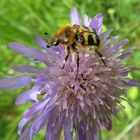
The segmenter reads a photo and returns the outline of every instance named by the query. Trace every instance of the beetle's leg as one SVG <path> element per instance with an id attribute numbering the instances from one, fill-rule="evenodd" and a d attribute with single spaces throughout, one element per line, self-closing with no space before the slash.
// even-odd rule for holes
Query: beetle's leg
<path id="1" fill-rule="evenodd" d="M 63 64 L 64 65 L 60 68 L 64 69 L 65 66 L 69 56 L 70 52 L 70 47 L 69 45 L 66 49 L 66 54 Z"/>
<path id="2" fill-rule="evenodd" d="M 102 57 L 103 57 L 101 53 L 99 51 L 95 50 L 95 52 L 99 55 L 97 56 L 101 57 L 102 63 L 103 61 L 104 66 L 107 67 L 105 62 L 103 58 Z"/>
<path id="3" fill-rule="evenodd" d="M 76 60 L 77 66 L 76 75 L 76 79 L 78 77 L 79 69 L 79 60 L 80 62 L 79 52 L 77 48 L 76 49 L 75 45 L 72 45 L 72 48 L 73 50 L 76 54 Z"/>

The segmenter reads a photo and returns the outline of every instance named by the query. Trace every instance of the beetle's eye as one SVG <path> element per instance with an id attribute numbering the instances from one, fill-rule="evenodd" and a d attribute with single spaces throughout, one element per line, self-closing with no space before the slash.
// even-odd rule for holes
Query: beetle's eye
<path id="1" fill-rule="evenodd" d="M 56 46 L 60 43 L 58 41 L 54 41 L 53 45 Z"/>
<path id="2" fill-rule="evenodd" d="M 52 46 L 48 44 L 46 47 L 49 48 Z"/>

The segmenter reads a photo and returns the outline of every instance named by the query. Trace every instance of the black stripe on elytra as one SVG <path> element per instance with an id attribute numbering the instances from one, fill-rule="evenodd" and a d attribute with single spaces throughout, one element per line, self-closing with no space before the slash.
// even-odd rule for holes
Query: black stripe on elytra
<path id="1" fill-rule="evenodd" d="M 88 30 L 86 31 L 90 31 L 89 28 L 83 25 L 81 26 L 86 29 Z"/>
<path id="2" fill-rule="evenodd" d="M 95 31 L 95 35 L 96 33 L 95 29 L 91 28 L 94 33 Z"/>
<path id="3" fill-rule="evenodd" d="M 78 29 L 80 28 L 80 26 L 75 24 L 74 23 L 73 28 Z"/>
<path id="4" fill-rule="evenodd" d="M 95 44 L 94 40 L 92 35 L 90 35 L 92 34 L 88 35 L 88 45 L 98 45 L 96 44 Z"/>
<path id="5" fill-rule="evenodd" d="M 100 46 L 100 40 L 99 36 L 96 35 L 97 46 Z"/>

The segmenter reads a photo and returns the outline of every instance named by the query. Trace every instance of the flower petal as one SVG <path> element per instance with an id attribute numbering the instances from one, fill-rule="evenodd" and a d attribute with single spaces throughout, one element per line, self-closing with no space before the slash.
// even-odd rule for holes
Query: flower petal
<path id="1" fill-rule="evenodd" d="M 40 111 L 41 114 L 40 115 L 38 118 L 36 118 L 32 124 L 32 126 L 31 130 L 34 136 L 36 133 L 38 133 L 38 132 L 47 122 L 47 117 L 49 112 L 48 111 L 44 112 L 46 111 L 42 112 Z"/>
<path id="2" fill-rule="evenodd" d="M 0 80 L 0 88 L 7 89 L 16 89 L 23 88 L 32 83 L 33 81 L 32 80 L 32 76 L 27 75 L 23 75 L 21 76 L 17 76 L 2 78 Z"/>
<path id="3" fill-rule="evenodd" d="M 123 59 L 131 57 L 131 52 L 126 52 L 122 54 L 117 58 L 122 59 Z"/>
<path id="4" fill-rule="evenodd" d="M 84 20 L 84 26 L 88 26 L 87 27 L 90 25 L 91 19 L 92 18 L 89 19 L 87 15 L 85 15 L 83 16 Z"/>
<path id="5" fill-rule="evenodd" d="M 46 139 L 49 140 L 59 140 L 59 137 L 61 133 L 62 128 L 62 124 L 58 118 L 57 113 L 58 109 L 57 111 L 57 108 L 54 108 L 49 114 L 48 122 L 46 132 Z"/>
<path id="6" fill-rule="evenodd" d="M 72 140 L 71 128 L 70 127 L 70 122 L 68 122 L 64 124 L 64 132 L 65 140 Z"/>
<path id="7" fill-rule="evenodd" d="M 79 128 L 77 134 L 77 140 L 87 140 L 86 135 L 86 133 L 81 129 L 83 128 Z"/>
<path id="8" fill-rule="evenodd" d="M 23 128 L 32 118 L 33 117 L 29 117 L 27 118 L 23 117 L 20 121 L 18 125 L 18 134 L 21 135 L 23 130 Z"/>
<path id="9" fill-rule="evenodd" d="M 21 72 L 25 73 L 23 72 L 27 73 L 25 72 L 30 73 L 38 73 L 43 72 L 43 70 L 36 68 L 38 67 L 26 65 L 22 65 L 20 66 L 14 66 L 13 69 L 17 72 Z"/>
<path id="10" fill-rule="evenodd" d="M 48 43 L 41 38 L 42 37 L 36 36 L 36 38 L 35 38 L 38 45 L 41 47 L 46 49 L 47 44 Z"/>
<path id="11" fill-rule="evenodd" d="M 114 30 L 112 29 L 110 29 L 106 31 L 101 34 L 101 38 L 104 39 Z"/>
<path id="12" fill-rule="evenodd" d="M 126 39 L 122 41 L 121 41 L 116 44 L 112 46 L 113 52 L 114 53 L 118 52 L 123 46 L 129 42 L 129 41 L 130 40 Z"/>
<path id="13" fill-rule="evenodd" d="M 51 128 L 50 127 L 52 126 L 48 126 L 47 130 L 46 134 L 47 133 L 48 136 L 49 134 L 49 138 L 47 135 L 47 140 L 59 140 L 60 134 L 61 134 L 62 126 L 60 122 L 56 122 L 55 127 Z M 49 129 L 50 129 L 50 130 L 49 131 Z"/>
<path id="14" fill-rule="evenodd" d="M 103 18 L 102 14 L 98 13 L 100 14 L 98 14 L 91 20 L 90 25 L 91 28 L 95 29 L 97 34 L 99 35 L 102 29 L 102 26 Z"/>
<path id="15" fill-rule="evenodd" d="M 110 119 L 108 123 L 107 129 L 109 132 L 112 128 L 112 121 Z"/>
<path id="16" fill-rule="evenodd" d="M 19 139 L 20 140 L 33 140 L 30 138 L 31 132 L 30 134 L 31 128 L 31 124 L 29 127 L 25 129 L 23 133 L 21 135 Z"/>
<path id="17" fill-rule="evenodd" d="M 48 62 L 48 58 L 46 54 L 34 48 L 29 47 L 25 47 L 25 46 L 19 43 L 12 43 L 8 46 L 11 48 L 15 51 L 24 55 L 30 57 L 41 60 L 41 61 Z"/>
<path id="18" fill-rule="evenodd" d="M 81 25 L 81 20 L 78 14 L 78 12 L 76 8 L 74 8 L 76 7 L 72 8 L 70 15 L 71 23 L 72 25 L 77 24 L 77 25 Z"/>
<path id="19" fill-rule="evenodd" d="M 127 83 L 127 86 L 139 86 L 138 82 L 136 80 L 132 79 Z"/>
<path id="20" fill-rule="evenodd" d="M 52 112 L 49 112 L 53 110 L 53 106 L 49 107 L 51 108 L 47 108 L 47 111 L 45 107 L 44 109 L 43 107 L 44 111 L 42 109 L 37 113 L 39 114 L 38 118 L 35 119 L 32 123 L 30 134 L 30 139 L 32 140 L 33 134 L 34 136 L 37 132 L 38 133 L 39 130 L 45 125 L 46 125 L 48 118 L 48 117 L 51 113 Z"/>
<path id="21" fill-rule="evenodd" d="M 111 43 L 118 38 L 115 36 L 113 36 L 111 37 L 105 41 L 104 42 L 103 48 L 104 47 L 106 46 L 106 50 L 108 48 L 110 48 Z"/>
<path id="22" fill-rule="evenodd" d="M 19 95 L 16 100 L 16 105 L 21 105 L 26 103 L 27 102 L 32 101 L 37 102 L 38 101 L 37 96 L 39 91 L 38 91 L 40 88 L 40 86 L 36 85 L 38 86 L 35 86 L 31 89 Z"/>
<path id="23" fill-rule="evenodd" d="M 44 108 L 47 103 L 48 103 L 49 99 L 46 99 L 45 97 L 45 99 L 39 102 L 34 103 L 33 105 L 24 112 L 24 117 L 28 118 L 29 116 L 33 116 L 37 113 L 42 109 Z"/>

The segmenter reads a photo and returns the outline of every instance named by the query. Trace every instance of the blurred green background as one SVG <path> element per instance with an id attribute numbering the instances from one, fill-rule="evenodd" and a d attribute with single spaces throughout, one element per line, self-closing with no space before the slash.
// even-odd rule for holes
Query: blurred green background
<path id="1" fill-rule="evenodd" d="M 95 16 L 98 13 L 102 13 L 104 17 L 104 24 L 106 29 L 113 28 L 114 30 L 113 35 L 117 35 L 119 38 L 119 40 L 127 38 L 130 40 L 129 44 L 126 46 L 129 48 L 136 48 L 133 52 L 133 56 L 129 59 L 126 60 L 127 63 L 140 68 L 140 6 L 140 0 L 116 0 L 112 1 L 108 0 L 70 0 L 58 0 L 60 1 L 52 0 L 25 0 L 27 1 L 19 0 L 1 0 L 0 3 L 0 78 L 9 75 L 15 75 L 16 73 L 11 70 L 11 66 L 22 64 L 27 64 L 27 58 L 20 55 L 14 52 L 7 47 L 10 42 L 20 42 L 27 45 L 37 47 L 34 39 L 36 35 L 40 35 L 41 37 L 45 38 L 44 32 L 48 32 L 50 35 L 56 32 L 59 27 L 69 22 L 69 15 L 70 11 L 73 6 L 77 7 L 80 15 L 87 13 L 91 17 Z M 113 128 L 110 132 L 103 130 L 103 135 L 102 133 L 103 140 L 140 140 L 140 94 L 140 88 L 133 87 L 127 91 L 128 96 L 135 108 L 132 108 L 129 104 L 124 102 L 125 110 L 119 113 L 119 119 L 115 118 L 113 120 Z M 0 90 L 0 140 L 18 140 L 17 129 L 18 122 L 22 115 L 24 110 L 30 105 L 28 104 L 19 107 L 14 104 L 17 95 L 26 90 L 14 90 L 12 91 Z M 130 74 L 129 76 L 134 78 L 140 82 L 140 72 L 138 71 Z M 37 136 L 34 140 L 42 140 L 43 133 L 42 130 Z"/>

